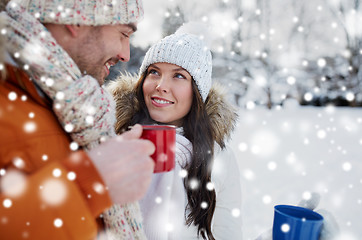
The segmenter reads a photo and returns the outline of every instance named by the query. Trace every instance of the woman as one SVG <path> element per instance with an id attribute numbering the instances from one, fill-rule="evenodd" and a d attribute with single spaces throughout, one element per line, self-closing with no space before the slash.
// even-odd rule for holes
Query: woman
<path id="1" fill-rule="evenodd" d="M 192 34 L 184 33 L 180 30 L 158 42 L 149 49 L 140 68 L 140 79 L 136 82 L 132 76 L 122 76 L 122 80 L 111 83 L 108 87 L 114 96 L 117 104 L 117 120 L 116 129 L 117 133 L 121 133 L 131 126 L 137 123 L 148 124 L 164 124 L 177 126 L 176 143 L 176 168 L 170 172 L 154 174 L 150 188 L 144 199 L 140 203 L 144 221 L 144 228 L 148 239 L 219 239 L 241 239 L 241 223 L 238 215 L 241 204 L 241 192 L 238 166 L 231 152 L 226 150 L 225 142 L 232 132 L 237 115 L 216 86 L 211 88 L 212 82 L 211 78 L 212 64 L 211 52 L 205 46 L 200 37 Z M 108 226 L 117 225 L 108 222 Z"/>

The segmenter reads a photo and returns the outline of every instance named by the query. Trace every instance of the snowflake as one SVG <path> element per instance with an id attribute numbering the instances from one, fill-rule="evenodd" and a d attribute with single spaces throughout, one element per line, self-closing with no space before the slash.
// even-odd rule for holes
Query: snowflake
<path id="1" fill-rule="evenodd" d="M 12 205 L 12 201 L 9 199 L 4 199 L 3 204 L 4 207 L 6 208 L 10 208 Z"/>
<path id="2" fill-rule="evenodd" d="M 63 223 L 62 219 L 58 218 L 56 218 L 53 223 L 56 228 L 58 228 L 62 227 Z"/>
<path id="3" fill-rule="evenodd" d="M 72 172 L 68 172 L 67 176 L 68 180 L 72 181 L 76 179 L 76 174 L 75 173 L 71 171 Z"/>
<path id="4" fill-rule="evenodd" d="M 271 203 L 272 199 L 270 195 L 264 195 L 262 199 L 263 203 L 266 204 L 266 205 Z"/>
<path id="5" fill-rule="evenodd" d="M 10 92 L 8 95 L 9 100 L 11 101 L 15 101 L 17 98 L 17 94 L 14 92 Z"/>
<path id="6" fill-rule="evenodd" d="M 59 168 L 55 168 L 52 173 L 54 177 L 59 178 L 60 177 L 62 173 L 60 169 Z"/>
<path id="7" fill-rule="evenodd" d="M 284 224 L 282 224 L 281 227 L 282 232 L 287 233 L 290 231 L 290 225 L 286 223 Z"/>
<path id="8" fill-rule="evenodd" d="M 67 188 L 63 182 L 57 179 L 49 179 L 45 181 L 44 181 L 42 185 L 42 188 L 40 194 L 42 200 L 46 203 L 54 206 L 62 204 L 65 200 L 68 194 Z"/>

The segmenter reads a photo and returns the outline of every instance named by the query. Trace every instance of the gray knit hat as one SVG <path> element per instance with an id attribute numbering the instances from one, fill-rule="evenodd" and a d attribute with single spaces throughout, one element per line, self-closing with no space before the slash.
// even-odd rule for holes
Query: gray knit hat
<path id="1" fill-rule="evenodd" d="M 197 36 L 193 34 L 177 31 L 177 32 L 164 38 L 151 47 L 147 52 L 140 68 L 140 74 L 145 72 L 150 64 L 163 62 L 177 65 L 188 71 L 195 81 L 203 101 L 205 102 L 212 84 L 211 73 L 212 75 L 212 57 L 209 49 L 202 40 L 203 36 Z"/>
<path id="2" fill-rule="evenodd" d="M 65 24 L 74 25 L 78 24 L 81 25 L 90 25 L 94 26 L 98 25 L 121 24 L 135 23 L 140 21 L 143 17 L 143 9 L 142 0 L 13 0 L 8 4 L 19 4 L 25 7 L 29 13 L 36 17 L 40 22 L 47 23 Z"/>

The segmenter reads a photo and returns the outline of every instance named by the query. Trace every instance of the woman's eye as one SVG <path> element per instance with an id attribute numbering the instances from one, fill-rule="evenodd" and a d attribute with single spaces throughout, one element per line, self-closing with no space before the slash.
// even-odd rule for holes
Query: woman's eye
<path id="1" fill-rule="evenodd" d="M 159 75 L 157 71 L 152 69 L 150 71 L 149 69 L 149 74 L 158 75 Z"/>
<path id="2" fill-rule="evenodd" d="M 184 75 L 180 74 L 177 73 L 176 75 L 175 73 L 175 77 L 181 79 L 186 79 L 186 77 Z"/>

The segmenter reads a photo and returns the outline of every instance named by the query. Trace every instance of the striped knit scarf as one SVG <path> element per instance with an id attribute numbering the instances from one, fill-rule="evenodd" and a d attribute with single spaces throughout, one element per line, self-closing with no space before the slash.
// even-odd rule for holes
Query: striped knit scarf
<path id="1" fill-rule="evenodd" d="M 63 49 L 57 44 L 55 40 L 43 25 L 20 5 L 9 3 L 5 12 L 0 13 L 1 21 L 6 21 L 6 32 L 5 36 L 7 52 L 11 55 L 20 67 L 25 69 L 33 80 L 53 101 L 53 109 L 60 123 L 78 146 L 88 150 L 99 145 L 99 143 L 107 138 L 115 136 L 114 126 L 115 120 L 115 105 L 111 95 L 100 86 L 96 79 L 87 75 L 83 76 L 75 63 Z M 142 219 L 138 202 L 120 206 L 116 204 L 102 214 L 107 228 L 107 236 L 111 239 L 146 239 L 141 223 Z"/>

